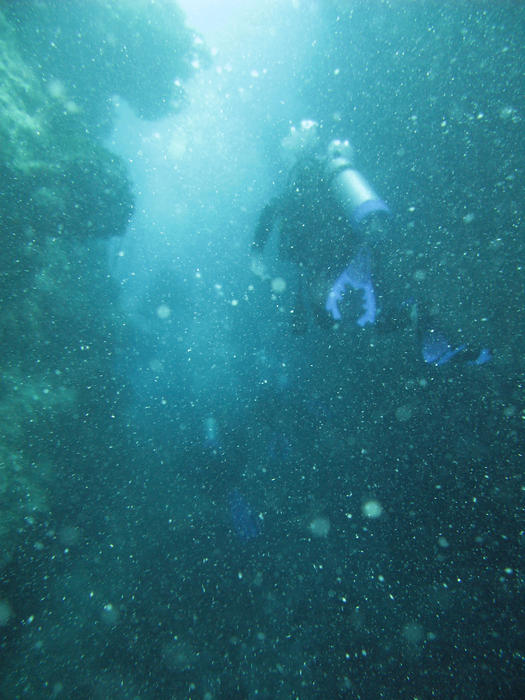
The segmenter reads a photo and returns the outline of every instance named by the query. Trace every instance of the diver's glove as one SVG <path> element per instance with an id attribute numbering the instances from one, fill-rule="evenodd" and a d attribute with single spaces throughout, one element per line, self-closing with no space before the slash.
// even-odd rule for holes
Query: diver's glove
<path id="1" fill-rule="evenodd" d="M 367 249 L 361 249 L 354 259 L 333 284 L 326 300 L 325 308 L 335 321 L 341 320 L 342 316 L 338 304 L 342 301 L 348 287 L 353 290 L 362 292 L 363 302 L 363 313 L 356 321 L 358 325 L 362 327 L 369 323 L 374 324 L 377 313 L 375 293 L 370 271 L 370 255 Z"/>

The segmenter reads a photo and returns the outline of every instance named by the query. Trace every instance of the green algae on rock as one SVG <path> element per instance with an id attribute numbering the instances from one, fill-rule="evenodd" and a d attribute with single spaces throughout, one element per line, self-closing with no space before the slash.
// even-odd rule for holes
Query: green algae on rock
<path id="1" fill-rule="evenodd" d="M 67 497 L 67 478 L 81 479 L 96 463 L 102 445 L 110 441 L 111 421 L 124 390 L 115 377 L 114 349 L 126 326 L 118 307 L 118 286 L 108 273 L 106 239 L 123 234 L 133 211 L 133 198 L 125 164 L 106 148 L 100 137 L 109 124 L 108 90 L 119 91 L 107 61 L 96 62 L 99 73 L 86 71 L 84 65 L 72 65 L 79 32 L 62 44 L 59 24 L 54 24 L 53 15 L 65 11 L 68 24 L 77 18 L 68 12 L 85 10 L 81 24 L 88 35 L 86 14 L 100 19 L 84 48 L 97 52 L 106 41 L 109 63 L 118 56 L 118 73 L 133 94 L 133 74 L 138 62 L 152 60 L 155 43 L 146 52 L 141 44 L 151 31 L 164 33 L 165 38 L 156 49 L 170 51 L 169 32 L 175 31 L 176 57 L 166 61 L 172 88 L 174 79 L 188 74 L 192 40 L 176 12 L 171 29 L 139 25 L 125 10 L 127 3 L 21 2 L 0 10 L 0 226 L 3 244 L 0 259 L 0 373 L 0 569 L 8 562 L 18 544 L 32 546 L 26 529 L 45 518 L 52 504 Z M 149 103 L 154 114 L 173 104 L 159 95 Z M 124 52 L 124 36 L 131 31 L 128 38 L 137 53 L 134 61 Z M 58 44 L 51 48 L 47 32 L 56 30 Z M 44 14 L 39 37 L 31 33 Z M 144 1 L 141 16 L 156 8 Z M 70 82 L 59 73 L 69 68 Z M 146 67 L 139 80 L 149 82 Z M 57 46 L 66 48 L 60 55 Z"/>

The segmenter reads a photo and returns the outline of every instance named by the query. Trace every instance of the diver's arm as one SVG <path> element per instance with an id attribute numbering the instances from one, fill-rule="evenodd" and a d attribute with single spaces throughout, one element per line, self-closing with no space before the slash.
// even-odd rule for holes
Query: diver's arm
<path id="1" fill-rule="evenodd" d="M 253 252 L 262 252 L 268 240 L 277 219 L 280 214 L 282 197 L 276 197 L 269 202 L 263 209 L 260 215 L 254 234 L 251 246 Z"/>

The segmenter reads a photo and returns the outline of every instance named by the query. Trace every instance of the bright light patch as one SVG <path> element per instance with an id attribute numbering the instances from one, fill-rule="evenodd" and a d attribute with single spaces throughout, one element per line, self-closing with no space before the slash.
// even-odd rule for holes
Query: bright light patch
<path id="1" fill-rule="evenodd" d="M 286 289 L 287 285 L 285 280 L 281 277 L 277 277 L 273 279 L 272 278 L 271 287 L 273 292 L 278 294 L 283 293 Z"/>
<path id="2" fill-rule="evenodd" d="M 412 415 L 412 411 L 410 407 L 406 405 L 402 405 L 396 409 L 395 414 L 396 419 L 400 422 L 405 422 L 410 419 Z"/>
<path id="3" fill-rule="evenodd" d="M 171 310 L 169 306 L 166 304 L 162 304 L 157 307 L 156 312 L 158 318 L 162 320 L 165 320 L 169 318 L 171 314 Z"/>
<path id="4" fill-rule="evenodd" d="M 327 537 L 330 531 L 330 522 L 328 518 L 324 517 L 316 517 L 311 521 L 309 525 L 309 529 L 311 533 L 314 537 L 321 538 Z"/>
<path id="5" fill-rule="evenodd" d="M 178 0 L 178 4 L 185 14 L 187 25 L 201 33 L 207 38 L 214 33 L 218 31 L 224 26 L 232 23 L 238 14 L 245 11 L 250 4 L 245 0 L 206 0 Z"/>
<path id="6" fill-rule="evenodd" d="M 377 518 L 381 516 L 383 512 L 383 508 L 379 501 L 372 499 L 363 504 L 362 508 L 362 512 L 365 517 L 370 518 Z"/>

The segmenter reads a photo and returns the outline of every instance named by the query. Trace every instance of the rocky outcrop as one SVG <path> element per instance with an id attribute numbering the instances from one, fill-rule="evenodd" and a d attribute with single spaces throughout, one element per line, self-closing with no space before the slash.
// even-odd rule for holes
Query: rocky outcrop
<path id="1" fill-rule="evenodd" d="M 92 131 L 105 131 L 111 125 L 111 97 L 116 94 L 125 99 L 139 116 L 146 119 L 157 119 L 175 109 L 183 98 L 183 81 L 192 74 L 195 66 L 208 60 L 201 40 L 185 27 L 183 15 L 171 0 L 67 0 L 19 0 L 6 10 L 16 29 L 24 59 L 37 70 L 50 94 L 62 95 L 67 102 L 81 109 Z"/>
<path id="2" fill-rule="evenodd" d="M 188 73 L 187 54 L 193 40 L 176 14 L 170 26 L 144 17 L 158 6 L 144 1 L 137 16 L 129 14 L 128 2 L 19 2 L 0 12 L 0 232 L 2 243 L 0 258 L 0 516 L 0 568 L 26 534 L 26 529 L 50 508 L 50 494 L 60 494 L 61 480 L 69 470 L 82 478 L 83 464 L 97 465 L 97 450 L 108 441 L 107 433 L 122 389 L 115 377 L 114 348 L 125 327 L 117 306 L 118 288 L 108 273 L 106 239 L 123 234 L 133 211 L 133 197 L 124 164 L 101 142 L 97 118 L 107 126 L 107 101 L 110 91 L 119 91 L 135 103 L 143 99 L 151 109 L 140 110 L 149 116 L 163 111 L 167 74 L 173 81 Z M 152 80 L 145 67 L 152 62 L 163 66 L 160 80 Z M 167 58 L 170 35 L 173 60 Z M 86 64 L 94 62 L 93 71 L 86 70 Z M 83 12 L 89 8 L 92 24 Z M 80 22 L 73 33 L 73 18 Z"/>

